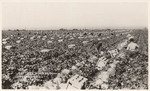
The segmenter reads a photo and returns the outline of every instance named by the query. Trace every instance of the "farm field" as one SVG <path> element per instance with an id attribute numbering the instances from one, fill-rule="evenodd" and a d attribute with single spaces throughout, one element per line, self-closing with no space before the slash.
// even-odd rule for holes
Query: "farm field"
<path id="1" fill-rule="evenodd" d="M 81 81 L 75 83 L 77 84 L 80 83 L 85 79 L 82 84 L 78 86 L 80 88 L 73 88 L 76 89 L 109 89 L 113 90 L 124 89 L 148 89 L 148 30 L 144 29 L 125 30 L 121 29 L 122 30 L 44 30 L 18 30 L 2 31 L 2 88 L 5 89 L 69 89 L 69 87 L 74 85 L 71 79 L 77 75 L 83 78 Z M 134 56 L 135 57 L 130 58 L 130 53 L 126 49 L 129 41 L 127 35 L 134 36 L 135 41 L 139 46 L 138 50 Z M 125 46 L 119 46 L 123 43 L 125 43 Z"/>

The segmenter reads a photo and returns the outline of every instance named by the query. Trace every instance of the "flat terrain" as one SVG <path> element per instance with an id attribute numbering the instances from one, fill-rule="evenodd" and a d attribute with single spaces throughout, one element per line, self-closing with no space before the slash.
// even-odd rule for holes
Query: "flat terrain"
<path id="1" fill-rule="evenodd" d="M 88 79 L 88 82 L 83 90 L 87 88 L 92 89 L 148 89 L 148 31 L 143 29 L 143 30 L 102 30 L 81 30 L 83 31 L 77 30 L 58 30 L 52 31 L 44 30 L 46 31 L 34 30 L 18 30 L 2 31 L 2 89 L 28 89 L 28 86 L 37 85 L 35 86 L 43 87 L 43 84 L 48 81 L 55 78 L 63 69 L 70 69 L 78 63 L 82 63 L 84 64 L 77 69 L 81 70 L 69 75 L 67 79 L 71 78 L 74 74 L 78 74 Z M 125 48 L 119 52 L 123 53 L 126 56 L 122 58 L 117 57 L 113 57 L 108 54 L 108 51 L 116 49 L 119 44 L 128 39 L 126 35 L 130 34 L 135 37 L 135 41 L 139 46 L 138 52 L 132 60 L 128 55 L 129 55 Z M 115 71 L 113 71 L 113 75 L 109 75 L 107 80 L 105 86 L 100 85 L 100 88 L 94 85 L 90 85 L 95 82 L 98 77 L 103 71 L 107 72 L 111 64 L 115 64 Z M 97 70 L 96 67 L 99 58 L 105 56 L 108 60 L 106 66 L 101 70 Z M 99 49 L 99 43 L 102 43 L 102 45 Z M 101 52 L 102 51 L 105 53 L 101 54 Z M 96 59 L 92 59 L 94 56 Z M 20 85 L 14 85 L 18 83 Z M 117 64 L 116 62 L 117 59 Z M 62 82 L 65 83 L 67 82 Z"/>

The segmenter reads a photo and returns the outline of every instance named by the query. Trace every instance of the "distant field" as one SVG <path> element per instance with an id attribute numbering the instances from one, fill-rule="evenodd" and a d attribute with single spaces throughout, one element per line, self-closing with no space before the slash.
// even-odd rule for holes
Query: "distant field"
<path id="1" fill-rule="evenodd" d="M 34 30 L 26 30 L 2 31 L 2 76 L 3 74 L 2 81 L 2 88 L 5 89 L 15 89 L 15 88 L 19 89 L 23 88 L 24 89 L 28 89 L 28 86 L 35 85 L 39 86 L 43 86 L 45 82 L 55 78 L 58 72 L 59 74 L 64 69 L 70 69 L 78 63 L 85 63 L 79 68 L 80 72 L 74 72 L 86 78 L 87 78 L 90 83 L 94 82 L 97 78 L 97 74 L 108 70 L 111 64 L 115 63 L 114 60 L 119 60 L 119 63 L 116 64 L 115 71 L 114 75 L 110 75 L 107 81 L 107 85 L 108 85 L 107 89 L 122 89 L 126 88 L 131 89 L 147 89 L 148 87 L 148 30 L 121 30 L 94 30 L 96 31 L 88 30 L 81 30 L 83 31 L 77 30 L 55 30 L 51 31 L 45 30 L 46 31 Z M 129 57 L 125 49 L 119 51 L 126 55 L 124 58 L 118 58 L 116 55 L 114 58 L 107 52 L 109 51 L 117 49 L 118 45 L 127 39 L 128 34 L 134 36 L 135 41 L 139 46 L 138 53 L 132 61 Z M 99 58 L 104 57 L 108 58 L 108 62 L 104 68 L 100 72 L 95 68 Z M 93 86 L 89 89 L 105 89 L 103 88 L 98 88 Z M 96 60 L 89 61 L 93 56 L 96 57 Z M 15 82 L 21 84 L 21 86 L 14 86 Z M 29 81 L 22 80 L 27 76 Z M 89 82 L 84 88 L 91 86 Z M 99 45 L 101 42 L 103 46 L 99 47 Z M 26 74 L 31 73 L 31 77 Z M 104 54 L 100 54 L 103 50 Z M 49 73 L 46 75 L 43 73 Z M 32 76 L 35 74 L 37 76 Z M 131 78 L 137 79 L 135 80 Z M 130 71 L 127 70 L 130 69 Z M 72 76 L 69 77 L 68 79 Z"/>

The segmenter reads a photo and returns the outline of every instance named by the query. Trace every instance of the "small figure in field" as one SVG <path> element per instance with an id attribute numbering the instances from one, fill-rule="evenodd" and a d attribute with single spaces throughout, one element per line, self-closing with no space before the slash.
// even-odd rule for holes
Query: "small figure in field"
<path id="1" fill-rule="evenodd" d="M 129 43 L 127 47 L 127 51 L 128 50 L 133 52 L 138 50 L 137 49 L 140 47 L 134 42 L 134 38 L 131 38 L 129 41 Z"/>
<path id="2" fill-rule="evenodd" d="M 127 47 L 127 53 L 129 56 L 132 61 L 134 57 L 135 58 L 138 52 L 138 50 L 139 46 L 134 42 L 134 38 L 131 38 L 129 41 L 129 43 Z"/>

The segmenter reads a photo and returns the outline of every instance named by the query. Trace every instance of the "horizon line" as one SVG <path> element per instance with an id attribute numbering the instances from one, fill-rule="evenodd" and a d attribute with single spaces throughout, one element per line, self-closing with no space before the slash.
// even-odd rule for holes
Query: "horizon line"
<path id="1" fill-rule="evenodd" d="M 69 29 L 65 28 L 55 29 L 2 29 L 2 31 L 5 30 L 100 30 L 113 29 L 113 30 L 116 29 L 140 29 L 149 28 L 147 27 L 143 27 L 139 28 L 94 28 L 96 29 L 92 28 L 94 29 L 88 28 L 73 28 Z"/>

